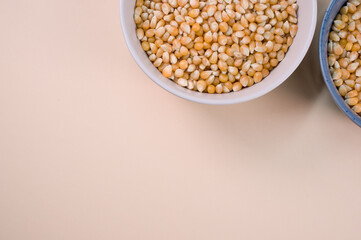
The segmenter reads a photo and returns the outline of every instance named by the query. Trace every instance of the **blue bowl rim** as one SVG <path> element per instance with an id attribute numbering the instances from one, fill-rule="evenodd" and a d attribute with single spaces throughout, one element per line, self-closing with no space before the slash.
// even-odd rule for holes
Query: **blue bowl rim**
<path id="1" fill-rule="evenodd" d="M 331 94 L 338 107 L 355 123 L 361 128 L 361 117 L 350 108 L 345 102 L 343 98 L 339 93 L 336 87 L 333 82 L 329 69 L 327 53 L 328 38 L 331 27 L 327 28 L 327 21 L 329 20 L 331 13 L 333 13 L 335 5 L 339 0 L 333 0 L 330 4 L 324 16 L 322 23 L 319 40 L 319 54 L 321 69 L 322 74 L 327 87 Z M 337 12 L 341 11 L 337 8 Z M 327 38 L 326 40 L 325 42 L 325 38 Z"/>

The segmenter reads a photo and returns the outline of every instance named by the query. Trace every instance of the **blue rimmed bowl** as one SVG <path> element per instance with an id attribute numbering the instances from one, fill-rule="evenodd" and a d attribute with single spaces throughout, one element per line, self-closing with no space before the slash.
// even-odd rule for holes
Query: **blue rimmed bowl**
<path id="1" fill-rule="evenodd" d="M 332 0 L 326 12 L 322 23 L 319 41 L 319 54 L 322 74 L 327 87 L 329 90 L 334 100 L 340 109 L 354 122 L 361 128 L 361 117 L 350 108 L 345 102 L 343 98 L 339 93 L 336 87 L 333 82 L 330 71 L 329 70 L 328 59 L 327 46 L 329 38 L 329 34 L 334 20 L 336 16 L 348 0 Z"/>

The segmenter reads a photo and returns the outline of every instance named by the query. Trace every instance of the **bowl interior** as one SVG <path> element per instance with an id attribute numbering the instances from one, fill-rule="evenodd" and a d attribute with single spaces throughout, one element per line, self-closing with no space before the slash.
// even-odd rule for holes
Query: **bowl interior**
<path id="1" fill-rule="evenodd" d="M 269 92 L 278 86 L 289 77 L 298 66 L 304 57 L 311 43 L 315 29 L 317 18 L 317 0 L 298 0 L 299 9 L 298 26 L 299 29 L 292 45 L 286 55 L 285 59 L 271 72 L 269 76 L 259 83 L 251 87 L 243 89 L 238 92 L 233 92 L 226 94 L 212 94 L 200 93 L 186 89 L 167 79 L 157 70 L 149 60 L 146 54 L 142 49 L 139 41 L 136 36 L 135 31 L 136 27 L 133 18 L 135 0 L 120 0 L 120 13 L 122 28 L 127 45 L 137 63 L 148 76 L 161 87 L 178 96 L 196 102 L 210 104 L 230 104 L 248 101 L 261 96 Z"/>
<path id="2" fill-rule="evenodd" d="M 333 0 L 330 4 L 325 14 L 322 25 L 321 30 L 319 44 L 319 52 L 321 68 L 325 83 L 338 107 L 352 120 L 359 126 L 361 127 L 361 117 L 352 110 L 344 101 L 343 97 L 339 93 L 336 87 L 333 82 L 329 69 L 327 53 L 328 38 L 333 22 L 333 21 L 343 5 L 345 4 L 347 0 Z"/>

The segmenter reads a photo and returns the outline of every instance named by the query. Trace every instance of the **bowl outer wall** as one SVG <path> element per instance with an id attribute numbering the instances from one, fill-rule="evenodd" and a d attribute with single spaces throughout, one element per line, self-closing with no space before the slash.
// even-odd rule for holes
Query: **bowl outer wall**
<path id="1" fill-rule="evenodd" d="M 327 53 L 328 38 L 331 27 L 336 16 L 339 12 L 341 8 L 346 2 L 348 0 L 333 0 L 330 4 L 324 16 L 322 24 L 321 29 L 319 40 L 319 55 L 322 74 L 327 87 L 329 90 L 334 100 L 339 108 L 353 121 L 361 128 L 361 117 L 354 112 L 345 102 L 343 98 L 339 93 L 336 87 L 333 82 L 329 69 Z"/>
<path id="2" fill-rule="evenodd" d="M 146 54 L 142 49 L 138 39 L 136 38 L 135 29 L 135 24 L 133 18 L 134 6 L 135 0 L 120 0 L 120 17 L 124 38 L 131 53 L 136 62 L 149 78 L 166 90 L 176 95 L 185 99 L 200 103 L 219 105 L 239 103 L 248 101 L 259 97 L 273 90 L 286 80 L 295 70 L 300 64 L 307 52 L 312 41 L 315 30 L 317 19 L 317 0 L 299 0 L 299 30 L 294 42 L 287 53 L 285 59 L 261 82 L 243 90 L 238 92 L 233 92 L 226 94 L 208 94 L 195 92 L 179 86 L 175 83 L 163 77 L 161 73 L 157 70 L 149 60 Z"/>

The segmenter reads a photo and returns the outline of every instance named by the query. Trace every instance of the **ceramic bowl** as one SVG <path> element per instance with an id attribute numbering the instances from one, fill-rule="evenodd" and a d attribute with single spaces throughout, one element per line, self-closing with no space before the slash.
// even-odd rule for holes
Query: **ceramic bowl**
<path id="1" fill-rule="evenodd" d="M 322 23 L 319 41 L 319 55 L 321 67 L 322 74 L 327 87 L 331 94 L 338 107 L 353 121 L 359 126 L 361 127 L 361 117 L 350 108 L 345 102 L 343 98 L 339 93 L 336 87 L 333 82 L 329 69 L 327 53 L 327 46 L 329 38 L 329 34 L 334 20 L 336 16 L 347 1 L 348 0 L 333 0 L 330 4 L 326 12 Z"/>
<path id="2" fill-rule="evenodd" d="M 181 87 L 172 81 L 166 78 L 154 67 L 141 47 L 140 41 L 136 38 L 136 26 L 133 19 L 135 0 L 120 0 L 120 16 L 122 29 L 126 43 L 135 61 L 146 74 L 151 79 L 157 84 L 166 90 L 175 95 L 191 101 L 207 104 L 213 104 L 218 105 L 238 103 L 248 101 L 259 97 L 273 90 L 286 80 L 294 71 L 298 67 L 308 50 L 314 34 L 317 18 L 317 0 L 298 0 L 299 9 L 298 26 L 299 29 L 292 45 L 286 55 L 285 58 L 263 81 L 248 88 L 245 88 L 238 92 L 233 92 L 225 94 L 213 94 L 201 93 Z"/>

